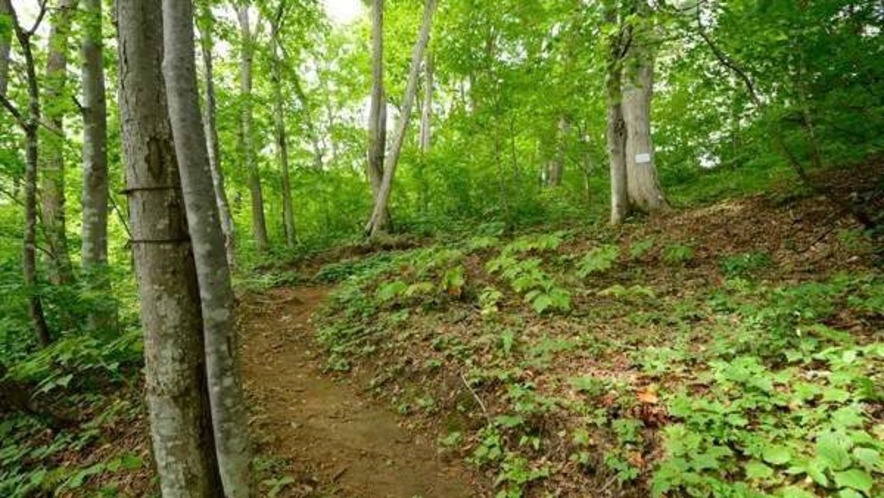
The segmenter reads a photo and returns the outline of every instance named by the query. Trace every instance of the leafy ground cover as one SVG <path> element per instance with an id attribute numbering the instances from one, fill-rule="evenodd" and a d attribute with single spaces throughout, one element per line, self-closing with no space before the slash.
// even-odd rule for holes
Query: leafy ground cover
<path id="1" fill-rule="evenodd" d="M 832 230 L 827 208 L 816 198 L 779 199 L 752 197 L 630 226 L 621 231 L 578 230 L 505 237 L 490 228 L 486 234 L 431 246 L 325 265 L 317 278 L 341 282 L 320 322 L 319 338 L 330 351 L 329 369 L 371 371 L 374 389 L 401 411 L 438 430 L 440 445 L 489 474 L 500 497 L 533 496 L 592 496 L 811 496 L 874 497 L 884 492 L 884 277 L 873 266 L 873 246 L 846 220 Z"/>

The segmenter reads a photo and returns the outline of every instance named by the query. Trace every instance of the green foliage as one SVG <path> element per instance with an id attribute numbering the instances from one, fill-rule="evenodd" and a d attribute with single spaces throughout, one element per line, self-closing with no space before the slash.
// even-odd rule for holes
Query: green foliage
<path id="1" fill-rule="evenodd" d="M 613 245 L 604 245 L 591 250 L 582 258 L 578 264 L 578 274 L 581 278 L 585 278 L 594 273 L 601 273 L 610 270 L 614 265 L 620 254 L 619 246 Z"/>
<path id="2" fill-rule="evenodd" d="M 542 260 L 538 258 L 519 260 L 505 253 L 509 252 L 505 249 L 499 257 L 488 262 L 486 268 L 490 273 L 495 274 L 499 273 L 510 285 L 515 292 L 524 295 L 524 298 L 539 315 L 549 310 L 569 311 L 571 303 L 570 292 L 564 288 L 560 287 L 550 275 L 541 269 Z"/>
<path id="3" fill-rule="evenodd" d="M 748 276 L 766 267 L 770 266 L 771 259 L 769 254 L 762 252 L 756 252 L 754 253 L 747 253 L 723 257 L 721 261 L 721 268 L 723 273 L 729 277 Z"/>
<path id="4" fill-rule="evenodd" d="M 665 246 L 662 256 L 663 261 L 670 265 L 676 266 L 680 266 L 685 264 L 695 257 L 695 249 L 691 246 L 678 243 Z"/>

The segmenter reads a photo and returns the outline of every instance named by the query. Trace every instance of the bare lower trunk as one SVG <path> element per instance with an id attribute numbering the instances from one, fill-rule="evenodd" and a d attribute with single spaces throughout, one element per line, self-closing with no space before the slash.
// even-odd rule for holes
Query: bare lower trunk
<path id="1" fill-rule="evenodd" d="M 213 48 L 212 17 L 208 11 L 202 18 L 206 19 L 209 23 L 201 33 L 201 50 L 204 67 L 205 91 L 204 123 L 208 154 L 214 190 L 222 229 L 224 236 L 227 261 L 231 269 L 235 268 L 236 261 L 235 252 L 235 231 L 225 187 L 224 175 L 221 166 L 221 160 L 219 140 L 216 121 L 216 102 L 214 84 L 214 72 L 212 52 Z"/>
<path id="2" fill-rule="evenodd" d="M 549 165 L 548 176 L 548 186 L 557 187 L 561 185 L 567 153 L 567 138 L 570 132 L 570 124 L 568 120 L 565 116 L 560 116 L 557 126 L 557 130 L 554 155 Z"/>
<path id="3" fill-rule="evenodd" d="M 609 80 L 608 93 L 607 131 L 608 153 L 610 166 L 611 186 L 611 216 L 610 223 L 614 225 L 622 224 L 625 220 L 629 213 L 629 203 L 627 187 L 627 177 L 625 151 L 626 145 L 626 132 L 619 92 L 619 77 L 615 87 L 613 82 Z M 609 75 L 608 79 L 613 79 L 617 76 Z"/>
<path id="4" fill-rule="evenodd" d="M 94 303 L 89 318 L 90 328 L 110 330 L 115 327 L 116 310 L 110 295 L 110 283 L 107 273 L 108 190 L 107 135 L 107 119 L 102 39 L 102 0 L 84 0 L 85 11 L 84 26 L 82 79 L 83 149 L 82 232 L 82 262 L 90 287 L 102 296 L 100 302 Z"/>
<path id="5" fill-rule="evenodd" d="M 659 179 L 654 159 L 654 148 L 651 134 L 650 119 L 653 90 L 654 51 L 647 33 L 640 33 L 645 36 L 634 33 L 627 64 L 625 89 L 623 95 L 623 113 L 627 131 L 626 161 L 628 192 L 631 206 L 645 212 L 652 212 L 662 210 L 668 207 Z M 640 5 L 639 12 L 645 12 L 646 4 L 644 8 Z M 643 4 L 645 0 L 638 0 L 638 4 Z"/>
<path id="6" fill-rule="evenodd" d="M 607 115 L 607 146 L 610 166 L 611 198 L 611 213 L 610 224 L 615 225 L 623 224 L 630 210 L 628 195 L 626 163 L 625 153 L 627 136 L 623 117 L 622 100 L 622 65 L 624 38 L 625 34 L 622 28 L 619 33 L 611 35 L 609 40 L 606 81 Z M 605 22 L 611 24 L 618 23 L 617 12 L 612 7 L 608 6 L 605 13 Z"/>
<path id="7" fill-rule="evenodd" d="M 384 72 L 383 55 L 384 51 L 383 34 L 384 0 L 373 0 L 372 7 L 372 88 L 368 127 L 369 135 L 367 173 L 371 186 L 373 199 L 377 201 L 381 188 L 384 172 L 384 164 L 386 152 L 386 105 L 384 85 Z M 389 221 L 389 213 L 385 210 L 380 216 L 382 225 L 387 225 Z"/>
<path id="8" fill-rule="evenodd" d="M 271 21 L 272 64 L 271 71 L 271 77 L 274 99 L 274 133 L 281 169 L 283 216 L 286 244 L 289 249 L 294 248 L 296 243 L 296 237 L 294 213 L 291 192 L 287 138 L 285 122 L 284 100 L 282 86 L 282 75 L 283 55 L 279 30 L 283 9 L 285 4 L 281 2 L 277 13 Z M 305 106 L 307 101 L 302 100 Z"/>
<path id="9" fill-rule="evenodd" d="M 240 67 L 240 89 L 242 101 L 242 110 L 240 132 L 240 145 L 248 173 L 248 180 L 251 198 L 252 226 L 253 236 L 259 251 L 266 251 L 269 247 L 264 210 L 263 195 L 253 142 L 252 80 L 252 68 L 255 40 L 250 23 L 248 5 L 238 7 L 237 13 L 240 25 L 242 41 Z"/>
<path id="10" fill-rule="evenodd" d="M 226 498 L 247 498 L 252 495 L 249 469 L 251 458 L 246 407 L 237 372 L 235 344 L 235 305 L 216 200 L 199 106 L 194 50 L 193 5 L 189 0 L 163 0 L 164 54 L 163 68 L 168 95 L 169 111 L 187 214 L 189 231 L 193 246 L 201 299 L 208 386 L 218 464 Z"/>
<path id="11" fill-rule="evenodd" d="M 126 164 L 133 251 L 139 288 L 144 336 L 145 385 L 154 455 L 163 497 L 214 498 L 223 496 L 215 455 L 208 399 L 202 318 L 196 272 L 184 208 L 161 71 L 162 51 L 162 21 L 160 0 L 128 0 L 118 3 L 120 110 L 123 133 L 122 146 Z"/>
<path id="12" fill-rule="evenodd" d="M 68 247 L 65 213 L 65 158 L 64 154 L 65 140 L 63 124 L 70 98 L 67 94 L 67 60 L 68 42 L 71 32 L 72 20 L 77 4 L 77 0 L 61 0 L 51 15 L 52 24 L 48 38 L 46 73 L 44 87 L 46 103 L 44 117 L 46 131 L 42 133 L 43 154 L 41 160 L 41 185 L 42 221 L 50 258 L 50 280 L 57 284 L 70 283 L 73 279 L 73 272 Z"/>
<path id="13" fill-rule="evenodd" d="M 433 17 L 437 4 L 437 0 L 426 0 L 423 19 L 418 38 L 413 50 L 407 86 L 401 109 L 401 115 L 398 123 L 389 155 L 385 160 L 383 179 L 376 197 L 374 210 L 365 230 L 370 236 L 376 236 L 386 230 L 386 215 L 394 177 L 404 142 L 410 119 L 411 112 L 417 91 L 419 72 L 424 52 L 429 42 Z"/>

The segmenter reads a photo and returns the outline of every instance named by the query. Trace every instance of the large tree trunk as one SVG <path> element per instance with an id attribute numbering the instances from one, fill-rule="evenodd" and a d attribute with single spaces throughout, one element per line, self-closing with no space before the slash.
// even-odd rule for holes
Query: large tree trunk
<path id="1" fill-rule="evenodd" d="M 253 235 L 258 250 L 263 252 L 269 248 L 264 210 L 263 195 L 253 142 L 252 79 L 252 69 L 255 43 L 253 30 L 250 25 L 249 12 L 249 6 L 246 4 L 236 8 L 241 31 L 240 88 L 242 111 L 240 129 L 240 146 L 248 173 L 248 179 L 251 198 L 252 226 Z"/>
<path id="2" fill-rule="evenodd" d="M 284 100 L 282 86 L 282 76 L 283 58 L 282 41 L 280 37 L 280 25 L 284 14 L 285 2 L 280 2 L 277 11 L 271 20 L 271 42 L 272 46 L 271 65 L 271 80 L 273 88 L 274 101 L 273 105 L 275 138 L 281 169 L 281 174 L 284 230 L 288 249 L 294 248 L 296 243 L 296 237 L 294 213 L 291 194 L 288 149 L 285 119 Z"/>
<path id="3" fill-rule="evenodd" d="M 163 66 L 173 134 L 187 214 L 189 231 L 193 246 L 201 299 L 208 386 L 218 463 L 226 498 L 246 498 L 252 495 L 249 469 L 251 458 L 246 407 L 237 372 L 235 344 L 235 305 L 212 178 L 203 126 L 200 114 L 194 51 L 193 6 L 191 0 L 163 0 L 164 50 Z"/>
<path id="4" fill-rule="evenodd" d="M 372 0 L 372 88 L 368 126 L 369 134 L 367 172 L 372 190 L 373 200 L 377 202 L 383 180 L 386 149 L 386 120 L 386 99 L 384 87 L 384 39 L 383 35 L 384 13 L 384 0 Z M 387 210 L 380 215 L 383 225 L 389 225 L 389 214 Z"/>
<path id="5" fill-rule="evenodd" d="M 144 336 L 145 380 L 154 456 L 163 497 L 216 498 L 223 495 L 214 448 L 207 388 L 203 328 L 196 272 L 184 208 L 177 164 L 168 115 L 161 66 L 163 54 L 161 1 L 157 0 L 129 0 L 118 3 L 120 110 L 123 135 L 122 146 L 126 164 L 133 251 L 139 288 Z"/>
<path id="6" fill-rule="evenodd" d="M 108 223 L 108 202 L 107 125 L 102 33 L 102 0 L 84 0 L 85 11 L 84 24 L 82 80 L 83 148 L 82 231 L 82 264 L 91 288 L 106 298 L 94 303 L 89 318 L 90 327 L 98 329 L 111 329 L 114 325 L 115 308 L 110 297 L 110 282 L 107 275 Z"/>
<path id="7" fill-rule="evenodd" d="M 220 143 L 217 130 L 216 117 L 216 101 L 214 85 L 214 75 L 212 51 L 214 47 L 213 38 L 213 16 L 205 6 L 206 10 L 199 18 L 207 22 L 202 30 L 200 39 L 202 58 L 204 66 L 205 92 L 204 122 L 209 162 L 212 175 L 212 181 L 215 193 L 222 230 L 224 235 L 227 261 L 231 269 L 235 268 L 235 231 L 225 187 L 224 177 L 221 165 Z"/>
<path id="8" fill-rule="evenodd" d="M 42 134 L 43 153 L 41 161 L 42 175 L 41 190 L 42 212 L 42 221 L 50 258 L 50 280 L 56 284 L 70 283 L 73 279 L 73 272 L 68 247 L 65 214 L 65 157 L 64 153 L 65 141 L 63 122 L 70 104 L 70 98 L 67 92 L 67 58 L 73 16 L 76 10 L 78 0 L 60 0 L 51 16 L 51 27 L 47 42 L 47 60 L 44 86 L 45 96 L 44 122 L 46 129 Z"/>
<path id="9" fill-rule="evenodd" d="M 607 146 L 610 166 L 611 186 L 611 213 L 610 224 L 615 225 L 623 224 L 630 210 L 628 194 L 625 151 L 627 138 L 623 115 L 621 82 L 622 78 L 622 66 L 625 32 L 621 28 L 617 33 L 610 35 L 608 42 L 608 57 L 606 71 L 607 125 Z M 605 13 L 605 23 L 617 25 L 618 21 L 617 11 L 613 6 L 607 5 Z"/>
<path id="10" fill-rule="evenodd" d="M 51 334 L 45 318 L 37 275 L 36 246 L 37 202 L 37 174 L 39 161 L 38 150 L 39 129 L 41 118 L 40 97 L 31 40 L 33 33 L 22 28 L 10 0 L 0 0 L 0 11 L 9 16 L 16 39 L 22 51 L 25 66 L 28 100 L 28 113 L 22 113 L 6 98 L 5 93 L 0 93 L 0 99 L 3 103 L 3 107 L 13 115 L 25 133 L 26 155 L 24 178 L 24 201 L 25 217 L 22 258 L 23 281 L 28 297 L 28 312 L 38 344 L 43 347 L 48 346 L 51 342 Z"/>
<path id="11" fill-rule="evenodd" d="M 376 198 L 374 210 L 365 230 L 367 234 L 374 237 L 385 231 L 386 227 L 389 200 L 392 189 L 392 185 L 411 116 L 411 112 L 417 91 L 421 62 L 429 41 L 433 18 L 437 4 L 437 0 L 426 0 L 423 19 L 417 41 L 414 46 L 406 90 L 401 108 L 401 114 L 397 126 L 390 153 L 385 162 L 382 182 Z"/>
<path id="12" fill-rule="evenodd" d="M 633 27 L 633 38 L 627 59 L 625 77 L 625 87 L 623 95 L 623 115 L 627 132 L 626 161 L 628 192 L 630 203 L 633 207 L 645 212 L 659 211 L 668 207 L 658 176 L 654 160 L 654 151 L 650 125 L 651 103 L 653 91 L 654 49 L 649 28 L 637 29 L 648 25 L 647 19 L 643 19 Z M 644 0 L 636 0 L 638 13 L 646 18 L 649 7 Z"/>

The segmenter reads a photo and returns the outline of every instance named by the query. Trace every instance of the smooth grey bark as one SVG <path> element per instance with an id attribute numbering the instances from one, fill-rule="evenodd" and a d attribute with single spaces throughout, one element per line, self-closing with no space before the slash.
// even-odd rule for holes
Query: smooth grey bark
<path id="1" fill-rule="evenodd" d="M 69 253 L 68 241 L 66 232 L 65 191 L 64 119 L 67 114 L 70 98 L 67 92 L 67 72 L 69 44 L 73 19 L 79 0 L 60 0 L 50 15 L 51 26 L 47 41 L 47 57 L 45 78 L 43 88 L 45 93 L 44 124 L 46 128 L 42 134 L 41 140 L 43 151 L 40 165 L 42 178 L 41 185 L 42 223 L 50 258 L 50 281 L 56 284 L 73 282 L 73 271 Z"/>
<path id="2" fill-rule="evenodd" d="M 625 39 L 629 34 L 622 28 L 610 36 L 608 42 L 608 59 L 606 65 L 607 134 L 607 147 L 610 167 L 611 185 L 611 213 L 610 224 L 615 225 L 623 224 L 630 210 L 628 194 L 626 163 L 626 152 L 627 132 L 623 116 L 622 101 L 622 79 Z M 610 5 L 606 5 L 604 14 L 606 23 L 618 24 L 618 18 L 616 8 Z"/>
<path id="3" fill-rule="evenodd" d="M 48 346 L 52 340 L 51 334 L 45 318 L 37 273 L 36 242 L 37 208 L 37 188 L 39 160 L 38 147 L 41 116 L 40 96 L 32 47 L 32 37 L 46 11 L 46 5 L 42 5 L 35 24 L 30 30 L 25 30 L 20 24 L 15 10 L 9 0 L 0 0 L 0 10 L 9 15 L 15 37 L 24 57 L 28 100 L 28 113 L 22 113 L 7 99 L 5 93 L 0 93 L 0 101 L 5 109 L 14 117 L 25 134 L 26 156 L 24 179 L 24 196 L 25 220 L 23 236 L 22 264 L 23 282 L 27 291 L 28 313 L 38 344 L 42 347 Z"/>
<path id="4" fill-rule="evenodd" d="M 272 46 L 271 63 L 271 82 L 273 89 L 273 95 L 274 135 L 281 168 L 281 179 L 284 229 L 287 248 L 294 248 L 296 243 L 296 234 L 294 213 L 291 194 L 288 147 L 285 119 L 284 100 L 282 86 L 283 52 L 280 31 L 285 11 L 286 2 L 280 1 L 275 15 L 271 19 L 271 42 Z"/>
<path id="5" fill-rule="evenodd" d="M 384 15 L 384 0 L 373 0 L 371 12 L 372 32 L 372 89 L 370 105 L 368 129 L 369 127 L 367 173 L 371 186 L 373 199 L 377 202 L 383 181 L 387 131 L 386 100 L 384 85 L 384 39 L 383 35 Z M 383 225 L 387 225 L 389 221 L 389 213 L 385 211 L 381 216 Z"/>
<path id="6" fill-rule="evenodd" d="M 426 57 L 424 71 L 424 95 L 420 131 L 420 148 L 423 154 L 429 153 L 431 147 L 432 137 L 432 129 L 434 86 L 434 74 L 435 66 L 434 55 L 432 51 L 428 51 Z"/>
<path id="7" fill-rule="evenodd" d="M 163 29 L 164 51 L 163 67 L 173 135 L 200 292 L 209 395 L 218 465 L 226 498 L 247 498 L 252 495 L 250 476 L 251 449 L 246 408 L 237 369 L 235 345 L 235 305 L 214 188 L 200 111 L 194 49 L 193 6 L 191 0 L 163 0 Z"/>
<path id="8" fill-rule="evenodd" d="M 555 145 L 553 156 L 549 162 L 547 185 L 553 187 L 557 187 L 561 185 L 567 153 L 567 140 L 570 133 L 570 123 L 565 115 L 559 117 L 557 125 Z"/>
<path id="9" fill-rule="evenodd" d="M 242 106 L 240 128 L 240 146 L 243 158 L 246 164 L 251 201 L 252 225 L 252 230 L 256 245 L 259 251 L 266 251 L 269 247 L 264 210 L 263 194 L 253 141 L 252 78 L 252 69 L 254 56 L 255 36 L 250 24 L 249 9 L 248 3 L 237 7 L 237 14 L 240 26 L 241 37 L 240 66 L 240 93 Z"/>
<path id="10" fill-rule="evenodd" d="M 437 6 L 437 0 L 426 0 L 421 28 L 413 50 L 407 85 L 401 108 L 401 112 L 391 147 L 390 154 L 386 157 L 382 181 L 375 201 L 375 205 L 372 215 L 365 228 L 365 232 L 373 238 L 386 230 L 388 207 L 393 181 L 411 116 L 411 112 L 417 92 L 420 67 L 429 40 L 433 17 Z"/>
<path id="11" fill-rule="evenodd" d="M 160 0 L 129 0 L 117 3 L 120 116 L 122 125 L 122 150 L 126 165 L 126 178 L 136 275 L 138 281 L 145 354 L 145 385 L 154 458 L 159 476 L 161 493 L 164 498 L 216 498 L 223 495 L 214 448 L 206 379 L 204 342 L 199 290 L 183 201 L 161 70 L 163 21 Z"/>
<path id="12" fill-rule="evenodd" d="M 108 199 L 107 122 L 102 33 L 102 0 L 84 0 L 82 67 L 83 167 L 81 259 L 90 287 L 102 294 L 106 298 L 92 306 L 102 308 L 90 310 L 89 323 L 92 328 L 109 329 L 114 327 L 115 308 L 109 294 L 110 284 L 107 273 L 108 227 Z"/>
<path id="13" fill-rule="evenodd" d="M 626 158 L 627 182 L 630 205 L 634 208 L 648 213 L 667 209 L 668 205 L 661 187 L 654 159 L 655 154 L 651 132 L 651 106 L 653 91 L 653 78 L 655 58 L 653 43 L 652 28 L 647 17 L 650 8 L 644 0 L 636 0 L 636 11 L 639 15 L 639 21 L 633 25 L 632 39 L 626 60 L 623 96 L 623 118 L 627 129 Z"/>
<path id="14" fill-rule="evenodd" d="M 205 21 L 200 38 L 201 53 L 204 66 L 205 102 L 204 111 L 204 123 L 209 161 L 221 225 L 225 240 L 225 247 L 228 263 L 232 270 L 236 265 L 235 238 L 235 229 L 225 188 L 225 181 L 223 171 L 221 167 L 221 152 L 216 120 L 217 108 L 214 81 L 214 69 L 212 52 L 214 47 L 213 36 L 213 17 L 207 6 L 205 11 L 199 18 Z"/>

